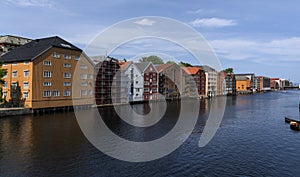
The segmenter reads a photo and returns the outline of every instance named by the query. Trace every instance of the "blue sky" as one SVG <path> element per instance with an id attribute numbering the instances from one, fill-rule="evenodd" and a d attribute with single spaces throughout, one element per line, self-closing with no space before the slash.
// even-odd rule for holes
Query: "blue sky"
<path id="1" fill-rule="evenodd" d="M 253 0 L 249 1 L 231 0 L 221 1 L 217 0 L 165 1 L 154 0 L 150 1 L 132 0 L 94 1 L 49 0 L 1 0 L 0 7 L 3 15 L 0 24 L 0 35 L 11 34 L 35 39 L 50 36 L 57 35 L 75 44 L 83 49 L 102 31 L 115 23 L 135 17 L 146 16 L 160 16 L 175 19 L 192 27 L 204 36 L 218 56 L 223 68 L 233 67 L 236 73 L 253 72 L 259 75 L 289 79 L 294 82 L 300 82 L 300 75 L 299 71 L 300 63 L 300 26 L 298 22 L 300 18 L 300 2 L 296 1 Z M 189 57 L 184 57 L 184 52 L 180 54 L 174 44 L 152 40 L 131 41 L 118 49 L 114 54 L 128 58 L 132 57 L 139 53 L 153 52 L 157 46 L 158 52 L 165 53 L 177 59 L 193 63 Z M 142 24 L 152 23 L 145 19 Z M 99 51 L 99 56 L 105 53 Z M 161 50 L 163 47 L 166 51 Z"/>

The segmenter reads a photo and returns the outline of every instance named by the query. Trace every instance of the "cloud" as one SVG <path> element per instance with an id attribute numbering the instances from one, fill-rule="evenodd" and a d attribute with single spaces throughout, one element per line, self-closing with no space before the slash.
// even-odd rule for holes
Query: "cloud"
<path id="1" fill-rule="evenodd" d="M 222 27 L 233 26 L 237 25 L 237 22 L 234 20 L 229 19 L 213 18 L 205 18 L 199 19 L 200 18 L 193 20 L 195 21 L 190 22 L 191 25 L 195 27 L 213 27 L 218 28 Z"/>
<path id="2" fill-rule="evenodd" d="M 300 37 L 290 37 L 292 38 L 280 39 L 274 39 L 270 41 L 259 41 L 251 40 L 235 39 L 219 40 L 215 40 L 209 41 L 219 57 L 231 60 L 252 61 L 259 63 L 272 63 L 270 64 L 279 63 L 290 61 L 291 62 L 300 61 Z"/>
<path id="3" fill-rule="evenodd" d="M 196 10 L 190 10 L 185 13 L 190 14 L 196 14 L 207 13 L 205 14 L 210 13 L 214 13 L 218 11 L 216 10 L 210 10 L 202 9 L 198 9 Z"/>
<path id="4" fill-rule="evenodd" d="M 10 4 L 23 7 L 45 7 L 52 8 L 54 5 L 52 1 L 48 0 L 6 0 L 4 1 L 8 4 Z"/>
<path id="5" fill-rule="evenodd" d="M 155 22 L 155 21 L 147 19 L 144 19 L 136 21 L 133 23 L 145 26 L 152 26 Z"/>

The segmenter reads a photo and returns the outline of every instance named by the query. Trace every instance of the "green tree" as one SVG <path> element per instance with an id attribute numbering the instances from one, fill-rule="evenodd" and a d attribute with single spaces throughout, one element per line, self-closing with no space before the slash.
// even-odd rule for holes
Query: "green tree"
<path id="1" fill-rule="evenodd" d="M 143 57 L 138 61 L 143 62 L 152 62 L 154 64 L 164 64 L 164 61 L 159 57 L 154 55 L 150 55 L 152 56 Z"/>
<path id="2" fill-rule="evenodd" d="M 177 65 L 181 66 L 186 67 L 191 67 L 193 66 L 189 63 L 181 62 Z"/>
<path id="3" fill-rule="evenodd" d="M 166 64 L 176 64 L 176 62 L 172 61 L 167 61 Z"/>
<path id="4" fill-rule="evenodd" d="M 226 73 L 229 74 L 233 74 L 234 72 L 233 68 L 228 68 L 222 71 Z"/>
<path id="5" fill-rule="evenodd" d="M 1 61 L 0 64 L 0 91 L 1 89 L 0 94 L 0 102 L 1 104 L 3 100 L 2 97 L 2 93 L 3 95 L 2 90 L 2 86 L 5 82 L 3 79 L 3 77 L 7 74 L 7 70 L 2 68 L 1 69 L 2 63 Z"/>

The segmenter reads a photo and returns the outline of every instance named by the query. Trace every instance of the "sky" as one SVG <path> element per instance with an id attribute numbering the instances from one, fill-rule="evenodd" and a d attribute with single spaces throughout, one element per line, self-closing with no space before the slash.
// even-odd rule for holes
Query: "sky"
<path id="1" fill-rule="evenodd" d="M 199 32 L 212 48 L 221 63 L 222 68 L 232 67 L 236 73 L 254 73 L 258 75 L 288 79 L 296 83 L 300 83 L 300 26 L 299 22 L 300 16 L 300 2 L 295 0 L 278 1 L 270 0 L 253 0 L 249 1 L 233 0 L 220 1 L 216 0 L 192 0 L 188 1 L 154 0 L 150 1 L 136 0 L 92 1 L 58 0 L 1 0 L 0 5 L 2 16 L 0 23 L 0 35 L 10 34 L 35 39 L 57 35 L 85 50 L 96 38 L 113 25 L 129 19 L 143 17 L 133 22 L 141 28 L 159 25 L 163 30 L 158 34 L 163 35 L 170 33 L 181 35 L 183 32 L 170 26 L 162 24 L 143 16 L 155 16 L 173 19 Z M 160 39 L 151 39 L 147 38 L 128 41 L 113 51 L 109 50 L 110 55 L 125 58 L 130 58 L 151 53 L 161 53 L 162 57 L 167 56 L 176 60 L 196 64 L 187 50 L 182 49 L 180 45 Z M 100 49 L 98 53 L 88 53 L 88 55 L 104 55 L 108 51 Z M 124 30 L 113 36 L 116 38 L 131 32 Z"/>

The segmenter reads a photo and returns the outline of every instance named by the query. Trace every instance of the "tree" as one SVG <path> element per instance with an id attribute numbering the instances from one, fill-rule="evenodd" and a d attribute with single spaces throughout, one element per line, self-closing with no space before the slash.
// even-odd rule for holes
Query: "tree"
<path id="1" fill-rule="evenodd" d="M 226 73 L 229 74 L 233 74 L 234 73 L 233 68 L 228 68 L 222 71 Z"/>
<path id="2" fill-rule="evenodd" d="M 193 66 L 189 63 L 181 62 L 180 61 L 179 66 L 187 67 L 191 67 Z"/>
<path id="3" fill-rule="evenodd" d="M 152 56 L 143 57 L 138 61 L 143 62 L 152 62 L 154 64 L 164 64 L 164 61 L 159 57 L 154 55 L 150 55 Z"/>
<path id="4" fill-rule="evenodd" d="M 2 93 L 3 95 L 2 90 L 2 86 L 5 82 L 3 79 L 4 75 L 5 77 L 7 73 L 7 70 L 2 68 L 1 69 L 2 64 L 0 61 L 0 91 L 1 89 L 0 96 L 0 102 L 1 104 L 3 100 L 2 99 Z"/>
<path id="5" fill-rule="evenodd" d="M 167 61 L 166 64 L 176 64 L 176 62 L 172 61 Z"/>

